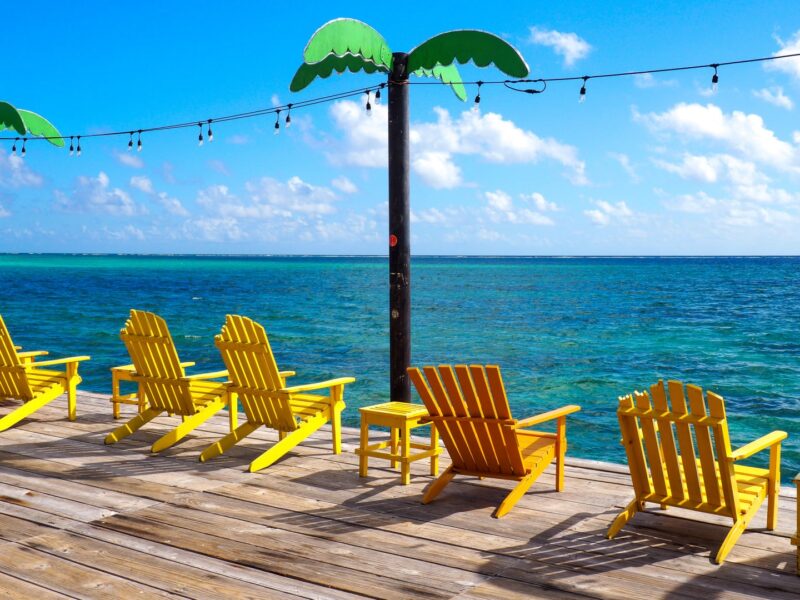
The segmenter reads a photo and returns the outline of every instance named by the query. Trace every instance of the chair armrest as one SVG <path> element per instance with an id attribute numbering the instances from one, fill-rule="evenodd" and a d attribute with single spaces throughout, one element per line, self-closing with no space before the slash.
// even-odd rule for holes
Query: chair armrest
<path id="1" fill-rule="evenodd" d="M 228 377 L 228 370 L 222 370 L 221 371 L 202 373 L 183 377 L 184 380 L 193 380 L 214 379 L 219 378 Z"/>
<path id="2" fill-rule="evenodd" d="M 576 405 L 568 405 L 563 407 L 556 409 L 518 421 L 514 426 L 514 429 L 520 429 L 525 428 L 548 421 L 560 418 L 576 412 L 580 411 L 580 406 Z"/>
<path id="3" fill-rule="evenodd" d="M 280 391 L 288 394 L 299 393 L 343 385 L 355 382 L 355 378 L 351 377 L 342 377 L 321 382 L 295 386 L 284 388 Z"/>
<path id="4" fill-rule="evenodd" d="M 35 358 L 33 357 L 48 355 L 50 351 L 39 350 L 35 351 L 18 352 L 17 356 L 20 358 Z"/>
<path id="5" fill-rule="evenodd" d="M 180 366 L 184 368 L 189 367 L 195 366 L 196 362 L 192 361 L 185 361 L 187 362 L 182 362 L 181 361 Z"/>
<path id="6" fill-rule="evenodd" d="M 61 364 L 77 363 L 78 362 L 90 360 L 91 356 L 75 356 L 59 359 L 54 359 L 27 364 L 24 366 L 27 368 L 39 368 L 45 366 L 51 366 Z"/>
<path id="7" fill-rule="evenodd" d="M 758 452 L 781 443 L 788 435 L 785 431 L 774 431 L 754 441 L 749 443 L 734 451 L 729 459 L 730 462 L 735 462 L 749 457 Z"/>
<path id="8" fill-rule="evenodd" d="M 280 371 L 279 374 L 280 377 L 285 379 L 296 375 L 296 372 L 291 370 L 286 370 L 288 371 Z"/>

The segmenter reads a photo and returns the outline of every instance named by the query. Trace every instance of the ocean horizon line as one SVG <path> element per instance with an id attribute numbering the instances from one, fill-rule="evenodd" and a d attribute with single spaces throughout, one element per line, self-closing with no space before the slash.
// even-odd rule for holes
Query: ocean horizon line
<path id="1" fill-rule="evenodd" d="M 641 259 L 664 258 L 705 259 L 734 258 L 800 258 L 800 254 L 634 254 L 551 254 L 413 254 L 412 258 L 481 259 Z M 210 258 L 375 258 L 388 259 L 388 254 L 315 254 L 299 253 L 295 254 L 279 253 L 125 253 L 103 252 L 0 252 L 0 256 L 30 256 L 55 257 L 59 256 L 78 257 L 141 257 L 166 258 L 187 257 Z"/>

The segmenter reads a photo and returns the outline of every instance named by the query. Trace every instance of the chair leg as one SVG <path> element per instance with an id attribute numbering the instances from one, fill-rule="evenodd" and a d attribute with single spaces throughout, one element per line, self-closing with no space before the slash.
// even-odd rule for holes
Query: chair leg
<path id="1" fill-rule="evenodd" d="M 129 436 L 138 430 L 145 424 L 164 412 L 158 409 L 146 409 L 145 411 L 137 415 L 123 425 L 117 428 L 107 435 L 104 441 L 105 444 L 113 444 L 124 438 Z"/>
<path id="2" fill-rule="evenodd" d="M 556 491 L 560 492 L 563 491 L 564 485 L 564 465 L 566 450 L 566 417 L 560 417 L 557 422 L 556 455 Z"/>
<path id="3" fill-rule="evenodd" d="M 175 444 L 225 406 L 222 401 L 217 401 L 208 405 L 195 414 L 184 418 L 183 422 L 177 427 L 157 440 L 151 447 L 151 452 L 156 453 L 168 448 Z"/>
<path id="4" fill-rule="evenodd" d="M 78 374 L 78 363 L 69 363 L 66 365 L 67 383 L 68 407 L 68 419 L 71 421 L 75 421 L 77 416 L 76 409 L 76 397 L 77 385 L 81 380 Z"/>
<path id="5" fill-rule="evenodd" d="M 719 549 L 714 560 L 715 564 L 721 564 L 725 559 L 728 554 L 744 531 L 747 525 L 747 519 L 741 518 L 735 522 Z"/>
<path id="6" fill-rule="evenodd" d="M 344 385 L 336 386 L 331 390 L 331 410 L 332 442 L 334 454 L 341 454 L 341 413 L 344 406 L 342 399 Z"/>
<path id="7" fill-rule="evenodd" d="M 448 484 L 453 478 L 455 474 L 451 465 L 435 480 L 433 481 L 425 491 L 422 500 L 422 504 L 427 504 L 434 500 Z"/>
<path id="8" fill-rule="evenodd" d="M 518 501 L 525 494 L 536 479 L 538 474 L 531 473 L 525 476 L 507 496 L 494 512 L 492 516 L 495 518 L 500 518 L 509 512 Z"/>
<path id="9" fill-rule="evenodd" d="M 230 432 L 234 432 L 237 428 L 238 424 L 238 396 L 234 393 L 230 393 L 228 402 L 229 424 L 229 428 Z"/>
<path id="10" fill-rule="evenodd" d="M 368 461 L 367 448 L 369 444 L 369 424 L 366 416 L 362 415 L 360 429 L 359 461 L 359 477 L 367 477 L 368 473 Z"/>
<path id="11" fill-rule="evenodd" d="M 605 535 L 607 539 L 613 539 L 616 535 L 635 514 L 641 510 L 642 504 L 637 498 L 630 502 L 620 514 L 616 518 Z"/>
<path id="12" fill-rule="evenodd" d="M 261 426 L 260 424 L 254 424 L 247 421 L 216 442 L 207 447 L 200 455 L 199 461 L 205 462 L 217 456 L 222 454 Z"/>
<path id="13" fill-rule="evenodd" d="M 58 397 L 58 395 L 45 395 L 26 401 L 24 404 L 0 419 L 0 431 L 4 431 L 11 427 Z"/>
<path id="14" fill-rule="evenodd" d="M 780 485 L 780 466 L 781 444 L 779 443 L 770 447 L 770 471 L 768 485 L 768 506 L 767 529 L 773 530 L 777 527 L 778 496 Z"/>
<path id="15" fill-rule="evenodd" d="M 318 415 L 305 422 L 296 430 L 287 435 L 251 463 L 249 468 L 250 472 L 255 472 L 268 467 L 286 454 L 293 448 L 310 435 L 322 427 L 329 420 L 323 415 Z"/>

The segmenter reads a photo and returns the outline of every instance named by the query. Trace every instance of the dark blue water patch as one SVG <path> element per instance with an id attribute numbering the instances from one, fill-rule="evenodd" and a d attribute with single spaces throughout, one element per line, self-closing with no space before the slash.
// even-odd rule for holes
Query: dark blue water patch
<path id="1" fill-rule="evenodd" d="M 787 482 L 800 468 L 800 260 L 795 257 L 643 257 L 639 258 L 467 257 L 414 257 L 413 262 L 413 364 L 476 363 L 501 365 L 515 416 L 522 417 L 569 403 L 581 404 L 584 410 L 569 420 L 570 454 L 624 462 L 615 412 L 618 397 L 635 389 L 646 389 L 660 377 L 691 381 L 725 396 L 734 444 L 743 444 L 779 426 L 791 433 L 783 454 L 783 476 Z M 346 391 L 345 424 L 358 425 L 358 407 L 388 399 L 388 293 L 386 257 L 294 257 L 1 255 L 0 260 L 0 310 L 17 343 L 50 350 L 53 355 L 91 354 L 94 360 L 81 366 L 85 390 L 110 393 L 110 367 L 130 362 L 118 333 L 132 307 L 156 311 L 167 319 L 182 358 L 199 363 L 193 372 L 224 367 L 212 342 L 227 313 L 245 314 L 265 324 L 281 368 L 297 370 L 295 384 L 348 374 L 359 380 Z M 755 462 L 766 465 L 766 455 Z"/>

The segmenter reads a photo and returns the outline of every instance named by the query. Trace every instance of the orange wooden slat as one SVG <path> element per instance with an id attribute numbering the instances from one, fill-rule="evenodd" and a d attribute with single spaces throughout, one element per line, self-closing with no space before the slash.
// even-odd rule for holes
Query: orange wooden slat
<path id="1" fill-rule="evenodd" d="M 485 426 L 471 422 L 461 425 L 461 431 L 465 438 L 471 438 L 469 442 L 472 456 L 476 464 L 478 470 L 486 471 L 494 467 L 494 456 L 491 452 L 491 443 Z M 473 412 L 461 391 L 453 368 L 448 366 L 439 368 L 441 377 L 457 416 L 471 417 L 476 416 Z M 487 449 L 491 457 L 487 462 Z M 473 400 L 472 405 L 478 405 Z"/>
<path id="2" fill-rule="evenodd" d="M 409 368 L 408 373 L 411 381 L 431 416 L 445 416 L 438 399 L 434 395 L 427 383 L 426 379 L 421 370 L 417 368 Z M 451 436 L 449 425 L 447 420 L 440 420 L 434 425 L 437 429 L 447 449 L 453 464 L 462 467 L 466 464 Z"/>

